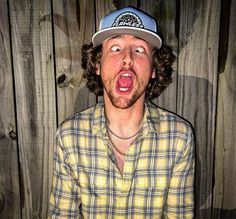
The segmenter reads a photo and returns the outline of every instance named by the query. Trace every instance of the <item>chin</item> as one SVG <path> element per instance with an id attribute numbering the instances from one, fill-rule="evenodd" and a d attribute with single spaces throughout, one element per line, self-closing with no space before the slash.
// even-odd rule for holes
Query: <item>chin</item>
<path id="1" fill-rule="evenodd" d="M 144 101 L 145 97 L 145 92 L 144 90 L 142 91 L 137 91 L 136 93 L 124 94 L 119 94 L 115 92 L 105 92 L 104 98 L 109 100 L 114 107 L 121 109 L 127 109 L 131 107 L 139 101 Z"/>
<path id="2" fill-rule="evenodd" d="M 127 109 L 131 107 L 136 103 L 139 98 L 138 98 L 134 96 L 134 97 L 129 98 L 125 97 L 119 97 L 115 98 L 111 97 L 110 100 L 113 106 L 120 109 Z"/>

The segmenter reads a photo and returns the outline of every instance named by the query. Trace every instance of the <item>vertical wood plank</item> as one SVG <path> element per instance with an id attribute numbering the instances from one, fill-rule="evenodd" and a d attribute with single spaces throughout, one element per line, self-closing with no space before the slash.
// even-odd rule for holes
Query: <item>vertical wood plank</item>
<path id="1" fill-rule="evenodd" d="M 147 1 L 143 0 L 140 4 L 140 8 L 148 13 L 153 16 L 156 20 L 158 24 L 158 29 L 164 37 L 163 45 L 167 45 L 171 47 L 175 55 L 178 54 L 178 40 L 176 36 L 176 21 L 177 17 L 176 12 L 177 11 L 176 6 L 176 0 L 170 0 L 166 1 L 162 0 L 156 1 Z M 154 100 L 159 106 L 174 112 L 176 112 L 176 106 L 177 102 L 176 98 L 177 88 L 177 62 L 175 62 L 173 66 L 173 72 L 172 76 L 173 80 L 171 84 L 167 88 L 159 97 Z"/>
<path id="2" fill-rule="evenodd" d="M 84 43 L 90 43 L 95 27 L 94 4 L 94 0 L 84 0 L 80 1 L 72 0 L 69 1 L 65 0 L 53 0 L 53 14 L 55 38 L 55 53 L 58 95 L 58 118 L 60 122 L 77 111 L 82 110 L 94 104 L 96 99 L 94 95 L 89 92 L 85 85 L 85 81 L 82 77 L 83 71 L 81 67 L 81 48 Z"/>
<path id="3" fill-rule="evenodd" d="M 178 69 L 179 73 L 178 80 L 178 108 L 177 112 L 189 120 L 195 128 L 196 140 L 196 213 L 196 218 L 211 218 L 212 195 L 213 187 L 213 169 L 215 122 L 216 91 L 217 85 L 217 71 L 219 30 L 220 0 L 200 1 L 194 0 L 184 1 L 180 1 L 180 25 L 179 40 L 180 48 L 178 64 Z"/>
<path id="4" fill-rule="evenodd" d="M 115 0 L 113 1 L 116 8 L 119 9 L 126 6 L 130 6 L 139 7 L 139 0 Z"/>
<path id="5" fill-rule="evenodd" d="M 26 1 L 10 0 L 10 9 L 12 32 L 12 41 L 14 72 L 15 80 L 18 133 L 20 164 L 21 162 L 21 183 L 22 195 L 21 199 L 22 211 L 22 217 L 27 219 L 42 218 L 46 218 L 50 185 L 52 174 L 49 170 L 52 170 L 53 147 L 56 127 L 55 82 L 54 75 L 52 45 L 52 28 L 50 20 L 46 20 L 45 16 L 50 16 L 51 11 L 50 6 L 50 1 L 44 0 Z"/>
<path id="6" fill-rule="evenodd" d="M 217 121 L 216 136 L 215 170 L 214 206 L 214 218 L 236 218 L 235 208 L 236 210 L 236 192 L 235 188 L 236 182 L 236 169 L 234 168 L 236 165 L 236 98 L 236 58 L 235 60 L 236 52 L 236 25 L 235 27 L 236 19 L 236 2 L 231 0 L 231 6 L 229 10 L 229 14 L 221 16 L 229 20 L 229 30 L 227 39 L 223 38 L 224 42 L 229 42 L 226 48 L 226 55 L 225 62 L 221 67 L 223 71 L 221 72 L 219 77 L 218 96 Z M 219 59 L 225 59 L 221 55 Z M 227 23 L 225 20 L 221 21 Z"/>
<path id="7" fill-rule="evenodd" d="M 13 87 L 13 77 L 12 71 L 10 39 L 9 24 L 8 4 L 7 0 L 0 1 L 0 69 L 0 137 L 0 218 L 21 218 L 20 199 L 19 180 L 18 163 L 19 163 L 18 159 L 16 135 L 15 113 Z"/>
<path id="8" fill-rule="evenodd" d="M 102 17 L 111 12 L 117 9 L 117 4 L 112 1 L 108 0 L 96 0 L 95 11 L 96 9 L 96 29 L 94 30 L 98 31 L 99 27 L 100 21 L 102 18 Z"/>

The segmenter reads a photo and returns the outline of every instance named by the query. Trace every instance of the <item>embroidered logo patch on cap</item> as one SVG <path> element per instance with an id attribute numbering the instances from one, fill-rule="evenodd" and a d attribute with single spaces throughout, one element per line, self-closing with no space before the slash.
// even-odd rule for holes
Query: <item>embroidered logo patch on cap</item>
<path id="1" fill-rule="evenodd" d="M 143 26 L 142 21 L 139 16 L 134 13 L 130 12 L 125 12 L 116 17 L 114 23 L 112 25 L 113 27 L 122 26 L 128 26 L 140 28 L 144 28 L 144 24 Z"/>
<path id="2" fill-rule="evenodd" d="M 154 19 L 149 15 L 133 7 L 124 7 L 124 8 L 114 11 L 108 14 L 101 19 L 98 31 L 93 35 L 92 40 L 94 46 L 98 46 L 102 44 L 105 40 L 118 35 L 124 34 L 128 34 L 133 35 L 140 38 L 144 40 L 154 47 L 160 48 L 162 43 L 161 37 L 157 30 L 157 25 Z"/>

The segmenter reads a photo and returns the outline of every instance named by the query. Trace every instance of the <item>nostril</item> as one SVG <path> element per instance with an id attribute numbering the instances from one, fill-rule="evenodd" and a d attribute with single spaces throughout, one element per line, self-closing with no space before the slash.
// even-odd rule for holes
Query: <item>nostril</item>
<path id="1" fill-rule="evenodd" d="M 132 54 L 129 53 L 131 52 L 126 52 L 126 53 L 123 58 L 122 63 L 123 66 L 128 65 L 129 66 L 133 64 L 133 61 Z"/>

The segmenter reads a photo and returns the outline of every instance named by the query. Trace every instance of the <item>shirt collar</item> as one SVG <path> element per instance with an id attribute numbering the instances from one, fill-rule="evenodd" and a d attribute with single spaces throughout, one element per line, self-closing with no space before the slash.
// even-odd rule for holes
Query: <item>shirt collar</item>
<path id="1" fill-rule="evenodd" d="M 105 129 L 106 125 L 104 110 L 104 104 L 103 99 L 100 99 L 96 105 L 95 106 L 93 112 L 92 110 L 93 116 L 92 124 L 93 126 L 92 132 L 97 133 Z"/>
<path id="2" fill-rule="evenodd" d="M 154 133 L 158 134 L 160 125 L 159 114 L 159 112 L 157 106 L 153 105 L 151 102 L 147 101 L 145 103 L 145 110 L 144 114 L 143 127 L 148 127 L 146 135 L 149 132 L 156 132 Z"/>
<path id="3" fill-rule="evenodd" d="M 159 119 L 160 115 L 159 114 L 159 110 L 156 109 L 159 108 L 148 101 L 146 103 L 145 101 L 145 106 L 143 122 L 143 126 L 144 134 L 146 134 L 150 132 L 154 132 L 157 134 L 158 134 L 160 125 L 160 121 Z M 92 110 L 93 116 L 93 118 L 92 123 L 93 127 L 92 131 L 95 133 L 101 132 L 104 133 L 106 132 L 106 124 L 104 110 L 104 102 L 102 97 L 98 102 L 94 108 L 93 112 Z"/>

